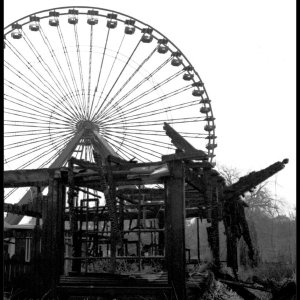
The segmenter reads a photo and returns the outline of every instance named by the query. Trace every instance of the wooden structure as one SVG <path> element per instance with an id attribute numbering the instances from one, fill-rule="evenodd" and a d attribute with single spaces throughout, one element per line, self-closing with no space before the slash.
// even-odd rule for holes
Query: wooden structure
<path id="1" fill-rule="evenodd" d="M 207 160 L 204 152 L 195 149 L 170 126 L 165 123 L 165 130 L 178 150 L 175 154 L 163 156 L 161 161 L 149 163 L 128 162 L 106 152 L 103 141 L 99 139 L 94 148 L 95 163 L 70 158 L 66 167 L 31 170 L 5 171 L 4 187 L 18 187 L 31 186 L 37 194 L 32 203 L 13 205 L 5 205 L 5 210 L 11 213 L 36 217 L 36 227 L 33 238 L 35 242 L 34 261 L 39 257 L 43 268 L 35 268 L 43 280 L 42 292 L 50 291 L 62 299 L 66 299 L 70 296 L 93 296 L 114 297 L 127 294 L 154 295 L 171 299 L 186 299 L 186 279 L 185 218 L 200 218 L 208 220 L 207 232 L 215 266 L 220 267 L 218 222 L 224 222 L 227 239 L 227 262 L 230 267 L 237 270 L 237 241 L 242 235 L 249 246 L 250 257 L 253 249 L 246 221 L 243 217 L 244 203 L 239 200 L 239 196 L 282 169 L 287 161 L 278 162 L 263 170 L 251 173 L 229 187 L 225 185 L 224 180 Z M 159 265 L 159 272 L 142 277 L 141 272 L 144 266 L 153 264 Z M 136 271 L 120 270 L 120 264 L 125 262 L 127 266 L 135 265 Z M 48 196 L 42 196 L 42 190 L 48 186 Z M 41 240 L 41 249 L 40 256 L 36 245 Z M 131 246 L 133 253 L 128 253 Z M 102 204 L 105 197 L 106 205 Z M 102 142 L 102 148 L 97 146 Z"/>

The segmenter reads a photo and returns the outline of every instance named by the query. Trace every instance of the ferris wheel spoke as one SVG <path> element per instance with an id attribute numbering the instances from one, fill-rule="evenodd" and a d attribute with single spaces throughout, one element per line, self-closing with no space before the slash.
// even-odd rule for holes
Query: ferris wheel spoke
<path id="1" fill-rule="evenodd" d="M 44 112 L 48 112 L 53 113 L 45 108 L 43 111 L 43 108 L 38 105 L 30 105 L 30 106 L 25 103 L 24 104 L 24 100 L 8 95 L 4 95 L 4 100 L 18 107 L 22 108 L 22 112 L 24 112 L 24 108 L 25 108 L 31 111 L 28 113 L 31 113 L 32 111 L 38 113 L 39 116 L 47 120 L 49 119 L 49 116 Z M 61 119 L 56 117 L 58 116 L 53 116 L 52 114 L 52 118 L 58 121 L 68 124 L 67 119 Z"/>
<path id="2" fill-rule="evenodd" d="M 121 41 L 116 54 L 112 63 L 110 70 L 108 74 L 104 85 L 102 89 L 101 93 L 99 97 L 99 99 L 101 99 L 107 84 L 111 74 L 116 62 L 118 56 L 120 52 L 121 47 L 122 47 L 125 36 L 125 33 L 124 33 Z M 92 113 L 91 112 L 92 119 L 94 118 L 95 114 L 95 112 L 98 108 L 98 104 L 96 104 Z M 100 104 L 100 101 L 97 102 Z"/>
<path id="3" fill-rule="evenodd" d="M 53 149 L 49 149 L 39 154 L 30 160 L 29 161 L 25 161 L 27 162 L 18 168 L 18 169 L 22 169 L 25 168 L 30 165 L 36 162 L 42 158 L 44 158 L 44 157 L 52 152 L 54 151 L 52 150 L 57 150 L 56 155 L 54 155 L 53 154 L 52 159 L 58 156 L 61 151 L 61 150 L 66 143 L 66 140 L 68 139 L 64 139 L 61 143 L 56 144 L 54 148 L 53 146 Z M 43 163 L 41 167 L 45 165 Z"/>
<path id="4" fill-rule="evenodd" d="M 105 131 L 106 132 L 119 132 L 123 133 L 125 130 L 126 134 L 128 132 L 135 134 L 139 134 L 153 136 L 161 136 L 165 137 L 166 136 L 164 131 L 162 130 L 145 130 L 138 128 L 140 127 L 130 128 L 124 128 L 120 127 L 118 128 L 114 128 L 110 129 L 106 128 Z"/>
<path id="5" fill-rule="evenodd" d="M 78 91 L 78 94 L 75 93 L 74 98 L 74 103 L 76 103 L 76 107 L 80 112 L 81 117 L 85 116 L 84 115 L 84 112 L 82 106 L 80 102 L 79 89 L 77 85 L 77 84 L 72 66 L 69 55 L 68 49 L 66 46 L 64 37 L 61 29 L 59 25 L 58 27 L 58 31 L 60 39 L 63 49 L 67 63 L 71 78 L 73 85 L 74 91 Z M 68 84 L 68 88 L 70 91 L 70 95 L 74 94 L 72 92 L 72 87 L 71 89 L 70 84 Z M 67 78 L 66 81 L 68 83 Z M 65 76 L 64 76 L 65 78 L 67 77 Z M 73 98 L 72 96 L 70 97 Z"/>
<path id="6" fill-rule="evenodd" d="M 5 146 L 4 148 L 5 150 L 12 149 L 17 149 L 18 151 L 18 147 L 22 146 L 29 146 L 27 145 L 33 146 L 35 144 L 44 144 L 45 142 L 45 141 L 49 143 L 49 137 L 45 138 L 47 139 L 31 139 L 26 141 L 14 143 L 9 147 Z M 60 139 L 65 139 L 65 135 L 63 136 L 61 136 Z M 58 138 L 55 138 L 55 140 L 58 140 Z"/>
<path id="7" fill-rule="evenodd" d="M 80 118 L 80 111 L 76 111 L 75 106 L 76 108 L 76 103 L 73 98 L 73 93 L 71 89 L 70 88 L 68 81 L 59 61 L 56 55 L 56 54 L 42 28 L 41 26 L 39 31 L 44 42 L 48 50 L 61 77 L 68 91 L 66 91 L 55 75 L 54 75 L 52 70 L 50 67 L 49 73 L 50 77 L 54 80 L 58 89 L 61 94 L 60 97 L 65 100 L 65 101 L 64 105 L 66 109 L 71 109 L 74 115 Z M 65 103 L 69 104 L 69 106 L 66 106 Z"/>
<path id="8" fill-rule="evenodd" d="M 145 144 L 160 148 L 169 149 L 171 148 L 170 144 L 164 143 L 163 142 L 161 143 L 156 140 L 150 140 L 143 137 L 144 138 L 140 138 L 140 137 L 128 134 L 125 133 L 124 136 L 121 136 L 115 133 L 110 133 L 109 136 L 112 136 L 121 139 L 123 139 L 129 142 L 136 142 L 141 144 L 141 145 Z"/>
<path id="9" fill-rule="evenodd" d="M 31 111 L 29 113 L 33 112 L 32 111 L 37 113 L 38 115 L 46 120 L 49 120 L 49 118 L 61 122 L 60 124 L 69 124 L 71 119 L 64 118 L 64 119 L 57 117 L 63 117 L 59 114 L 57 114 L 53 115 L 52 112 L 45 108 L 43 111 L 43 108 L 38 105 L 32 106 L 34 105 L 29 106 L 24 103 L 24 100 L 8 95 L 4 95 L 4 100 L 14 105 L 23 109 L 22 112 L 24 112 L 24 108 L 25 108 Z M 46 114 L 47 112 L 51 114 L 50 115 Z"/>
<path id="10" fill-rule="evenodd" d="M 141 39 L 140 39 L 130 55 L 122 69 L 118 75 L 116 79 L 112 85 L 109 91 L 104 99 L 101 104 L 101 105 L 97 111 L 96 110 L 95 116 L 97 116 L 101 109 L 104 104 L 108 98 L 110 94 L 120 78 L 127 66 L 128 66 L 129 62 L 133 56 L 139 46 L 141 42 Z M 94 120 L 94 119 L 95 118 L 91 119 Z"/>
<path id="11" fill-rule="evenodd" d="M 51 126 L 50 126 L 48 122 L 41 122 L 38 124 L 32 122 L 20 121 L 16 124 L 17 121 L 6 121 L 4 124 L 5 126 L 14 127 L 38 128 L 45 128 L 49 129 L 51 128 L 52 130 L 55 129 L 64 129 L 66 128 L 52 126 L 52 123 Z M 43 124 L 46 124 L 46 126 L 43 126 Z"/>
<path id="12" fill-rule="evenodd" d="M 80 83 L 82 92 L 81 94 L 82 106 L 84 112 L 86 109 L 86 103 L 85 92 L 84 94 L 85 89 L 83 73 L 81 57 L 81 53 L 79 45 L 79 40 L 77 28 L 77 24 L 74 25 L 74 30 L 76 49 L 78 65 L 78 69 L 80 78 Z"/>
<path id="13" fill-rule="evenodd" d="M 127 107 L 133 103 L 134 103 L 146 96 L 155 91 L 159 88 L 160 88 L 164 85 L 168 83 L 172 80 L 179 76 L 179 75 L 183 73 L 182 69 L 181 71 L 178 72 L 170 76 L 164 80 L 147 90 L 142 93 L 128 102 L 126 104 Z"/>
<path id="14" fill-rule="evenodd" d="M 159 146 L 143 141 L 145 140 L 139 139 L 141 140 L 135 140 L 130 138 L 126 138 L 128 139 L 125 139 L 123 145 L 126 145 L 132 147 L 132 145 L 136 146 L 138 148 L 133 148 L 137 150 L 141 148 L 141 147 L 143 148 L 143 152 L 147 153 L 151 155 L 157 155 L 157 157 L 161 157 L 161 152 L 158 151 L 153 148 Z M 154 147 L 149 147 L 145 148 L 145 144 L 149 144 L 153 146 Z M 161 147 L 165 148 L 170 149 L 170 147 L 160 146 Z"/>
<path id="15" fill-rule="evenodd" d="M 123 144 L 121 144 L 117 141 L 115 141 L 111 139 L 111 141 L 110 142 L 115 146 L 116 150 L 116 152 L 122 151 L 126 153 L 130 156 L 141 159 L 142 161 L 146 161 L 150 162 L 151 161 L 150 159 L 146 157 L 141 154 L 140 149 L 138 149 L 138 152 L 137 152 L 132 149 L 136 149 L 133 147 L 129 147 Z"/>
<path id="16" fill-rule="evenodd" d="M 63 120 L 59 118 L 58 119 L 56 115 L 51 115 L 50 113 L 50 116 L 44 113 L 47 112 L 46 108 L 44 112 L 41 108 L 40 108 L 36 106 L 36 107 L 29 106 L 20 99 L 14 97 L 8 96 L 8 98 L 5 94 L 4 100 L 12 104 L 17 108 L 17 107 L 23 110 L 15 109 L 9 109 L 13 111 L 15 111 L 13 110 L 19 111 L 24 114 L 26 113 L 32 115 L 33 115 L 33 112 L 35 112 L 37 116 L 46 120 L 49 121 L 49 118 L 59 121 L 60 121 L 66 124 L 69 124 L 68 119 Z M 13 98 L 14 99 L 9 99 L 9 98 Z M 25 107 L 26 109 L 26 110 L 24 109 Z M 28 112 L 27 110 L 28 108 Z"/>
<path id="17" fill-rule="evenodd" d="M 148 111 L 140 112 L 139 114 L 129 115 L 131 114 L 125 116 L 121 115 L 120 116 L 124 122 L 126 122 L 147 117 L 160 115 L 169 112 L 194 106 L 198 106 L 199 105 L 199 101 L 197 100 L 193 101 L 183 103 L 169 107 L 165 108 L 161 108 L 156 110 Z M 105 124 L 107 124 L 102 120 L 100 121 Z M 131 112 L 133 113 L 136 112 L 135 110 Z M 108 124 L 112 124 L 110 123 L 108 123 Z"/>
<path id="18" fill-rule="evenodd" d="M 11 43 L 8 43 L 8 46 L 11 50 L 17 57 L 22 63 L 29 71 L 43 86 L 49 90 L 50 94 L 57 97 L 57 92 L 55 88 L 49 82 L 44 79 L 42 74 L 27 60 L 26 59 Z M 60 100 L 59 96 L 55 99 L 59 102 Z M 42 77 L 43 79 L 43 80 L 41 79 Z M 65 107 L 66 109 L 68 108 L 66 107 Z"/>
<path id="19" fill-rule="evenodd" d="M 62 91 L 60 87 L 62 87 L 58 80 L 49 66 L 44 60 L 37 49 L 27 36 L 25 32 L 23 30 L 22 32 L 25 41 L 43 68 L 49 76 L 58 89 L 61 93 L 61 95 L 57 97 L 64 97 L 62 96 L 67 93 L 66 92 L 65 90 Z M 54 53 L 53 52 L 52 57 L 56 54 Z"/>
<path id="20" fill-rule="evenodd" d="M 36 137 L 30 138 L 25 139 L 27 140 L 21 141 L 10 143 L 5 144 L 4 149 L 5 150 L 7 150 L 15 148 L 28 145 L 35 143 L 39 143 L 41 141 L 49 140 L 49 136 L 48 136 L 41 138 L 41 136 L 38 140 Z M 65 132 L 61 132 L 63 133 L 55 133 L 55 136 L 59 136 L 61 135 L 65 136 Z"/>
<path id="21" fill-rule="evenodd" d="M 136 154 L 128 152 L 127 150 L 123 148 L 119 148 L 117 152 L 120 157 L 128 160 L 132 160 L 132 159 L 136 158 Z M 145 159 L 147 161 L 151 161 L 146 159 Z"/>
<path id="22" fill-rule="evenodd" d="M 26 119 L 39 121 L 40 124 L 48 124 L 48 128 L 49 126 L 49 118 L 45 118 L 45 116 L 37 113 L 35 113 L 28 111 L 22 111 L 15 108 L 14 109 L 6 108 L 5 107 L 4 111 L 6 114 L 14 116 L 14 117 L 21 117 L 24 122 L 26 122 Z M 15 118 L 13 120 L 9 120 L 11 121 L 15 120 Z M 24 117 L 25 119 L 25 120 L 23 119 Z"/>
<path id="23" fill-rule="evenodd" d="M 122 150 L 124 149 L 119 149 L 117 152 L 121 159 L 122 158 L 125 160 L 131 160 L 133 158 L 132 155 L 128 154 L 130 153 L 125 153 L 127 152 Z"/>
<path id="24" fill-rule="evenodd" d="M 109 113 L 112 110 L 116 107 L 122 102 L 128 98 L 132 93 L 140 87 L 152 77 L 168 63 L 171 59 L 171 57 L 170 57 L 166 60 L 158 67 L 147 76 L 144 78 L 137 84 L 128 92 L 122 97 L 113 104 L 110 106 L 108 105 L 112 103 L 112 100 L 109 102 L 107 106 L 105 106 L 101 113 L 101 118 L 105 118 Z M 152 55 L 156 50 L 156 48 L 155 47 L 155 51 L 150 54 L 145 60 L 145 62 L 149 60 Z"/>
<path id="25" fill-rule="evenodd" d="M 36 114 L 32 113 L 31 115 L 30 112 L 26 112 L 15 109 L 5 108 L 4 111 L 5 114 L 11 115 L 15 117 L 19 117 L 26 118 L 31 120 L 33 119 L 38 121 L 43 122 L 43 116 Z M 35 116 L 37 117 L 34 117 Z"/>
<path id="26" fill-rule="evenodd" d="M 182 93 L 191 88 L 191 85 L 190 85 L 183 87 L 174 91 L 164 94 L 164 95 L 157 98 L 152 99 L 141 105 L 139 105 L 132 107 L 130 107 L 128 106 L 134 102 L 130 102 L 128 105 L 124 104 L 123 106 L 117 108 L 119 109 L 114 112 L 114 113 L 110 115 L 110 119 L 114 119 L 115 118 L 118 111 L 122 110 L 122 115 L 124 116 L 126 113 L 134 111 L 135 112 L 144 108 L 149 108 L 149 106 L 151 106 L 170 98 Z M 105 120 L 100 119 L 103 121 Z"/>
<path id="27" fill-rule="evenodd" d="M 127 149 L 131 149 L 130 148 L 140 151 L 142 146 L 135 143 L 132 141 L 130 141 L 130 143 L 125 139 L 119 138 L 117 138 L 121 140 L 120 145 L 122 145 L 122 147 L 127 147 Z M 155 156 L 159 158 L 160 158 L 161 154 L 158 152 L 150 148 L 144 148 L 143 150 L 143 154 L 144 153 Z M 106 136 L 106 139 L 109 141 L 115 141 L 117 144 L 118 142 L 118 140 L 117 140 L 110 135 L 111 136 Z"/>
<path id="28" fill-rule="evenodd" d="M 170 145 L 170 143 L 165 142 L 161 141 L 156 140 L 158 139 L 150 139 L 143 136 L 142 138 L 144 141 L 148 141 L 150 145 L 155 145 L 155 144 L 162 147 L 168 148 L 173 145 Z M 130 137 L 138 139 L 141 139 L 140 134 L 141 133 L 131 134 L 133 133 L 123 132 L 111 131 L 107 131 L 109 134 L 123 136 L 126 138 L 129 137 L 130 139 Z"/>
<path id="29" fill-rule="evenodd" d="M 157 48 L 156 46 L 147 57 L 139 64 L 137 68 L 130 76 L 125 82 L 122 86 L 117 92 L 106 105 L 103 109 L 103 112 L 114 100 L 119 94 L 134 77 L 140 70 L 145 64 L 153 55 L 156 52 Z M 101 107 L 100 108 L 101 110 Z"/>
<path id="30" fill-rule="evenodd" d="M 94 103 L 94 102 L 100 79 L 103 66 L 105 55 L 107 47 L 108 40 L 109 38 L 110 28 L 108 28 L 107 32 L 106 39 L 102 56 L 101 63 L 97 80 L 96 87 L 95 87 L 93 96 L 92 100 L 91 107 L 88 113 L 88 117 L 90 120 L 93 109 Z M 102 92 L 103 94 L 103 89 Z M 101 99 L 101 94 L 100 97 Z"/>
<path id="31" fill-rule="evenodd" d="M 112 122 L 105 126 L 105 127 L 109 129 L 120 128 L 136 127 L 145 126 L 162 126 L 162 124 L 166 121 L 162 119 L 160 120 L 148 120 L 142 121 L 128 122 L 124 122 L 123 126 L 119 126 L 120 122 L 120 119 L 119 122 Z M 188 122 L 201 122 L 205 121 L 205 117 L 198 117 L 190 116 L 192 117 L 182 118 L 170 119 L 168 123 L 172 124 Z"/>
<path id="32" fill-rule="evenodd" d="M 51 114 L 54 112 L 53 107 L 57 108 L 56 109 L 55 113 L 65 119 L 68 119 L 65 117 L 69 116 L 70 117 L 69 121 L 72 117 L 69 113 L 67 109 L 63 110 L 63 108 L 56 103 L 52 103 L 51 99 L 49 104 L 48 102 L 49 98 L 44 99 L 40 98 L 17 86 L 12 82 L 5 80 L 5 85 L 14 91 L 23 96 L 29 101 L 30 101 L 29 104 L 33 104 L 30 106 L 38 107 Z M 7 94 L 4 94 L 7 96 L 23 103 L 25 105 L 24 106 L 28 107 L 24 101 L 24 100 L 17 98 Z M 61 115 L 66 111 L 65 116 Z M 46 107 L 50 105 L 50 108 Z"/>
<path id="33" fill-rule="evenodd" d="M 43 129 L 37 130 L 34 129 L 26 130 L 10 131 L 6 131 L 4 134 L 5 139 L 6 138 L 15 137 L 21 136 L 19 137 L 31 136 L 35 136 L 33 135 L 39 136 L 48 135 L 49 137 L 49 127 L 47 130 Z M 60 132 L 64 133 L 67 131 L 64 129 L 62 130 L 58 130 L 55 132 Z"/>
<path id="34" fill-rule="evenodd" d="M 141 129 L 139 127 L 135 128 L 126 128 L 126 132 L 124 128 L 122 128 L 123 130 L 119 129 L 121 128 L 112 129 L 114 130 L 107 129 L 104 131 L 109 133 L 112 132 L 117 132 L 121 134 L 126 134 L 130 133 L 136 135 L 148 136 L 159 137 L 157 136 L 165 137 L 166 135 L 164 130 L 149 130 Z M 203 134 L 197 133 L 192 133 L 181 132 L 179 131 L 177 132 L 185 138 L 200 138 L 204 139 L 207 137 L 207 133 L 201 133 Z"/>
<path id="35" fill-rule="evenodd" d="M 8 157 L 6 157 L 6 160 L 8 163 L 24 157 L 25 156 L 29 155 L 36 152 L 37 151 L 44 149 L 49 149 L 49 144 L 51 147 L 52 142 L 48 140 L 46 142 L 42 142 L 39 146 L 34 146 L 24 151 L 24 150 L 20 153 L 18 153 Z M 65 139 L 65 137 L 62 138 Z"/>
<path id="36" fill-rule="evenodd" d="M 61 152 L 61 146 L 63 146 L 67 143 L 63 143 L 65 144 L 58 145 L 53 148 L 55 151 L 55 153 L 49 158 L 38 167 L 41 168 L 42 168 L 53 162 L 60 154 Z M 66 163 L 65 161 L 63 165 L 66 165 L 67 164 L 67 160 Z M 50 153 L 49 151 L 48 155 Z"/>
<path id="37" fill-rule="evenodd" d="M 91 24 L 90 37 L 90 42 L 89 59 L 89 67 L 88 84 L 88 94 L 87 107 L 86 116 L 88 119 L 88 113 L 90 109 L 90 105 L 91 87 L 91 82 L 92 64 L 92 58 L 93 50 L 92 52 L 93 46 L 93 27 Z"/>
<path id="38" fill-rule="evenodd" d="M 46 94 L 48 93 L 46 92 L 40 87 L 37 89 L 34 84 L 34 82 L 27 77 L 26 74 L 23 73 L 19 71 L 10 64 L 9 62 L 5 61 L 5 68 L 9 69 L 10 71 L 22 81 L 26 84 L 33 90 L 38 93 L 38 94 L 44 98 L 43 101 L 47 100 L 51 103 L 49 105 L 53 104 L 53 102 L 46 96 L 41 93 L 41 91 Z M 4 80 L 8 82 L 12 85 L 16 86 L 14 83 L 7 80 Z M 41 98 L 36 98 L 40 101 L 42 101 Z"/>

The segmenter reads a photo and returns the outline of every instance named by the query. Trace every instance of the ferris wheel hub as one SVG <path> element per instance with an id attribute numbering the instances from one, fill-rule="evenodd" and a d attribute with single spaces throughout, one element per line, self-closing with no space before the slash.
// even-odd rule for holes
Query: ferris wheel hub
<path id="1" fill-rule="evenodd" d="M 93 122 L 88 120 L 81 120 L 77 122 L 76 127 L 77 131 L 80 132 L 82 130 L 91 130 L 95 131 L 93 130 L 99 131 L 99 126 Z"/>

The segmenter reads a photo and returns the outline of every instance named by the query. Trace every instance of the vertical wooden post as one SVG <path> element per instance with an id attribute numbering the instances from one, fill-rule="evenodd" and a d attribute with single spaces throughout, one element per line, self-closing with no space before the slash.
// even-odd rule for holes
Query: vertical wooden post
<path id="1" fill-rule="evenodd" d="M 58 182 L 58 187 L 57 216 L 57 232 L 56 230 L 58 249 L 58 261 L 59 267 L 57 271 L 58 271 L 58 275 L 60 275 L 64 273 L 64 249 L 65 245 L 64 228 L 64 215 L 66 200 L 66 189 L 65 185 L 62 184 L 60 180 Z"/>
<path id="2" fill-rule="evenodd" d="M 218 192 L 217 188 L 216 181 L 210 173 L 210 169 L 206 169 L 204 175 L 204 180 L 206 188 L 205 195 L 208 207 L 207 216 L 207 221 L 210 226 L 207 226 L 208 241 L 212 252 L 213 257 L 213 261 L 216 268 L 220 268 L 220 262 L 219 239 L 219 222 L 218 209 L 219 211 L 218 204 Z"/>
<path id="3" fill-rule="evenodd" d="M 32 240 L 33 248 L 33 259 L 35 262 L 38 258 L 40 251 L 39 247 L 41 235 L 41 232 L 40 219 L 38 216 L 36 219 L 36 222 L 33 233 L 33 242 Z M 34 209 L 37 211 L 41 211 L 40 208 L 42 205 L 43 196 L 41 190 L 41 189 L 38 185 L 37 190 L 37 195 L 35 199 L 34 205 Z M 35 267 L 37 267 L 37 264 L 35 264 Z"/>
<path id="4" fill-rule="evenodd" d="M 48 268 L 50 264 L 49 259 L 50 251 L 49 253 L 51 242 L 50 238 L 51 236 L 51 228 L 50 226 L 51 222 L 49 219 L 49 202 L 50 204 L 49 196 L 49 192 L 48 195 L 43 202 L 42 207 L 42 226 L 41 247 L 41 256 L 42 260 L 41 275 L 43 281 L 44 289 L 45 289 L 49 288 L 49 284 L 50 280 L 49 279 L 51 275 L 49 275 Z M 50 184 L 51 180 L 49 180 L 49 190 L 50 188 Z"/>
<path id="5" fill-rule="evenodd" d="M 161 231 L 158 234 L 158 255 L 164 255 L 165 243 L 165 233 Z M 159 229 L 163 229 L 165 226 L 165 214 L 159 212 L 158 215 L 158 227 Z"/>
<path id="6" fill-rule="evenodd" d="M 218 214 L 219 210 L 218 205 L 218 193 L 215 181 L 213 179 L 212 181 L 212 201 L 212 220 L 213 240 L 213 251 L 214 263 L 217 268 L 221 267 L 220 266 L 220 252 L 219 233 L 219 218 Z"/>
<path id="7" fill-rule="evenodd" d="M 49 182 L 47 201 L 47 206 L 43 206 L 43 224 L 42 247 L 44 278 L 47 287 L 55 285 L 63 269 L 63 258 L 64 232 L 63 228 L 64 188 L 60 181 L 59 174 L 51 174 Z"/>
<path id="8" fill-rule="evenodd" d="M 197 253 L 198 263 L 200 263 L 200 243 L 199 228 L 199 217 L 196 218 L 197 224 Z"/>
<path id="9" fill-rule="evenodd" d="M 68 161 L 68 184 L 69 188 L 68 195 L 69 213 L 69 217 L 70 229 L 72 237 L 72 256 L 76 258 L 81 256 L 81 231 L 78 230 L 77 216 L 76 211 L 75 211 L 78 205 L 76 198 L 78 195 L 74 188 L 74 174 L 73 170 L 74 166 L 72 158 Z M 81 260 L 79 259 L 74 259 L 76 260 L 72 260 L 72 271 L 75 272 L 79 273 L 81 270 Z"/>
<path id="10" fill-rule="evenodd" d="M 186 292 L 185 269 L 186 265 L 185 250 L 185 206 L 184 183 L 184 170 L 182 161 L 177 160 L 167 163 L 170 171 L 170 175 L 166 182 L 166 237 L 167 241 L 166 248 L 166 254 L 168 274 L 168 280 L 170 284 L 174 286 L 178 299 L 185 300 L 186 298 Z"/>

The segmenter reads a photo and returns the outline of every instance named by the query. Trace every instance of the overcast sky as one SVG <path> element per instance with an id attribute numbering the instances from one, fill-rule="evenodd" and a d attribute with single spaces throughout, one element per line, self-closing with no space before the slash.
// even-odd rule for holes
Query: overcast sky
<path id="1" fill-rule="evenodd" d="M 41 10 L 64 6 L 86 5 L 115 10 L 143 21 L 162 33 L 182 51 L 197 71 L 204 82 L 212 104 L 216 127 L 217 142 L 218 146 L 215 152 L 217 164 L 237 168 L 244 175 L 250 171 L 259 170 L 277 161 L 289 158 L 289 162 L 283 170 L 269 180 L 271 192 L 275 194 L 275 178 L 277 182 L 277 196 L 286 200 L 291 209 L 296 205 L 296 37 L 296 1 L 290 0 L 226 0 L 153 0 L 149 1 L 133 0 L 92 0 L 86 1 L 72 0 L 18 0 L 12 1 L 4 0 L 4 22 L 5 26 L 22 17 Z"/>

